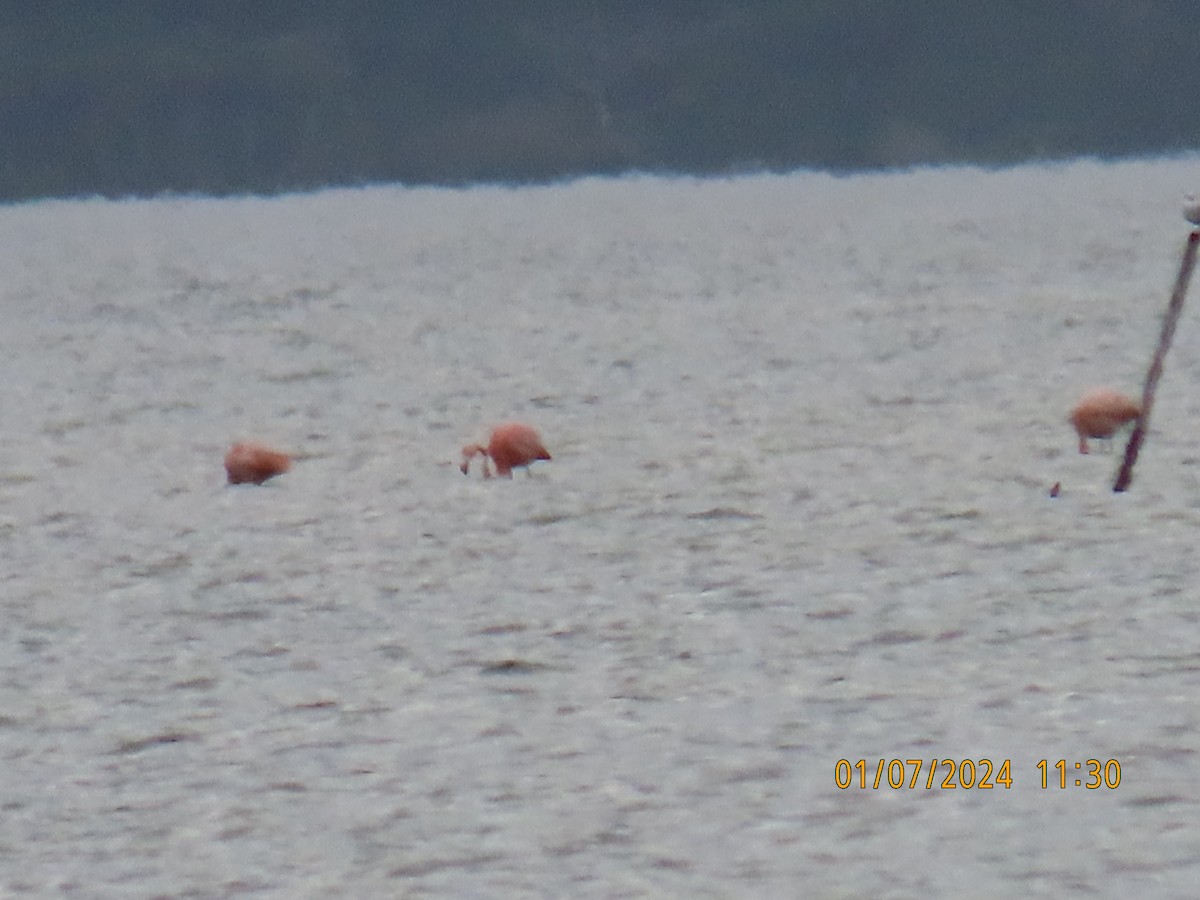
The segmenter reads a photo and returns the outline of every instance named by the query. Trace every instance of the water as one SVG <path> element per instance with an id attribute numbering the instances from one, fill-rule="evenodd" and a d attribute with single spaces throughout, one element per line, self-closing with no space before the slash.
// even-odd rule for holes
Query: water
<path id="1" fill-rule="evenodd" d="M 1193 598 L 1200 503 L 1200 321 L 1186 308 L 1130 493 L 1109 492 L 1120 453 L 1078 455 L 1065 416 L 1076 396 L 1096 383 L 1138 393 L 1187 231 L 1179 211 L 1197 170 L 1191 159 L 917 171 L 838 178 L 811 173 L 701 181 L 636 177 L 533 188 L 415 189 L 379 187 L 265 199 L 44 202 L 0 209 L 3 395 L 0 466 L 0 888 L 9 896 L 166 897 L 784 897 L 1191 897 L 1200 869 L 1196 800 L 1200 626 Z M 836 788 L 835 763 L 882 759 L 1010 760 L 1011 788 L 926 789 Z M 537 425 L 555 458 L 510 482 L 461 476 L 457 450 L 506 417 Z M 263 487 L 226 487 L 220 459 L 231 441 L 249 436 L 295 452 L 294 471 Z M 1120 787 L 1057 789 L 1055 761 L 1118 760 Z"/>

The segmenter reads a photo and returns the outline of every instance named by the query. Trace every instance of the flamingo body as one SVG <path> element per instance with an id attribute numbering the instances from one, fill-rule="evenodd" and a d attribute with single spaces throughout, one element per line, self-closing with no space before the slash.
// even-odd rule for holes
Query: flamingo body
<path id="1" fill-rule="evenodd" d="M 225 456 L 224 462 L 229 484 L 251 483 L 260 485 L 271 478 L 288 471 L 291 466 L 291 458 L 285 453 L 277 451 L 256 442 L 241 442 L 233 445 Z"/>
<path id="2" fill-rule="evenodd" d="M 488 458 L 495 464 L 497 476 L 512 478 L 513 468 L 526 467 L 536 460 L 551 460 L 551 456 L 542 443 L 540 437 L 532 427 L 518 422 L 508 422 L 496 426 L 492 431 L 488 445 L 472 444 L 463 448 L 463 461 L 460 468 L 464 474 L 468 474 L 470 460 L 477 455 L 484 455 L 483 470 L 485 478 L 491 476 L 487 463 Z"/>
<path id="3" fill-rule="evenodd" d="M 1109 388 L 1096 388 L 1086 393 L 1072 410 L 1069 420 L 1075 429 L 1079 439 L 1079 453 L 1085 454 L 1089 453 L 1087 439 L 1109 439 L 1119 430 L 1140 415 L 1140 405 L 1129 397 Z"/>

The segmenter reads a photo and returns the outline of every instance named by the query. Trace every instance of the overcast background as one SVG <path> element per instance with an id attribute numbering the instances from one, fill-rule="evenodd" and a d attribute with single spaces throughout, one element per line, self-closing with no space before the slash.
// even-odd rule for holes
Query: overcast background
<path id="1" fill-rule="evenodd" d="M 1190 0 L 1003 0 L 991 3 L 740 0 L 433 2 L 351 0 L 199 4 L 6 2 L 0 21 L 0 200 L 50 196 L 264 192 L 376 182 L 441 183 L 548 180 L 584 174 L 642 171 L 704 173 L 811 167 L 841 171 L 940 162 L 1006 163 L 1029 159 L 1174 153 L 1200 147 L 1200 10 Z"/>

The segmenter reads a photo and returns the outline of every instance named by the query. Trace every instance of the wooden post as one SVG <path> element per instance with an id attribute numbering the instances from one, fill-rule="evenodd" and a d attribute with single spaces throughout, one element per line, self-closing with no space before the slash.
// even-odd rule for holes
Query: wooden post
<path id="1" fill-rule="evenodd" d="M 1163 322 L 1159 341 L 1144 383 L 1140 412 L 1126 447 L 1124 458 L 1113 487 L 1113 492 L 1125 492 L 1132 480 L 1132 470 L 1148 426 L 1157 384 L 1162 375 L 1164 359 L 1172 341 L 1196 261 L 1198 245 L 1200 241 L 1200 230 L 1193 230 L 1190 234 L 1181 261 L 1180 268 Z"/>

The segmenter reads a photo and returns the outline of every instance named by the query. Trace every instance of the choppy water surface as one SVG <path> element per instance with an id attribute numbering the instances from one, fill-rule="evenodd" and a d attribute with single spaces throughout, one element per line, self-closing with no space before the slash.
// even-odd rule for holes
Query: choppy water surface
<path id="1" fill-rule="evenodd" d="M 984 170 L 950 169 L 838 178 L 809 173 L 703 181 L 637 178 L 522 189 L 422 190 L 385 187 L 268 199 L 47 202 L 0 209 L 3 409 L 0 451 L 0 888 L 9 896 L 170 897 L 784 897 L 1192 896 L 1200 874 L 1198 532 L 1200 505 L 1200 311 L 1186 308 L 1131 493 L 1109 493 L 1119 453 L 1079 456 L 1064 416 L 1082 389 L 1101 382 L 1138 393 L 1186 233 L 1180 197 L 1197 186 L 1195 159 Z M 837 760 L 1010 759 L 1011 789 L 837 789 Z M 536 424 L 556 459 L 511 482 L 462 477 L 456 452 L 504 417 Z M 267 440 L 297 454 L 295 470 L 262 488 L 225 486 L 220 457 L 241 436 Z M 1117 789 L 1041 789 L 1038 760 L 1119 760 Z"/>

